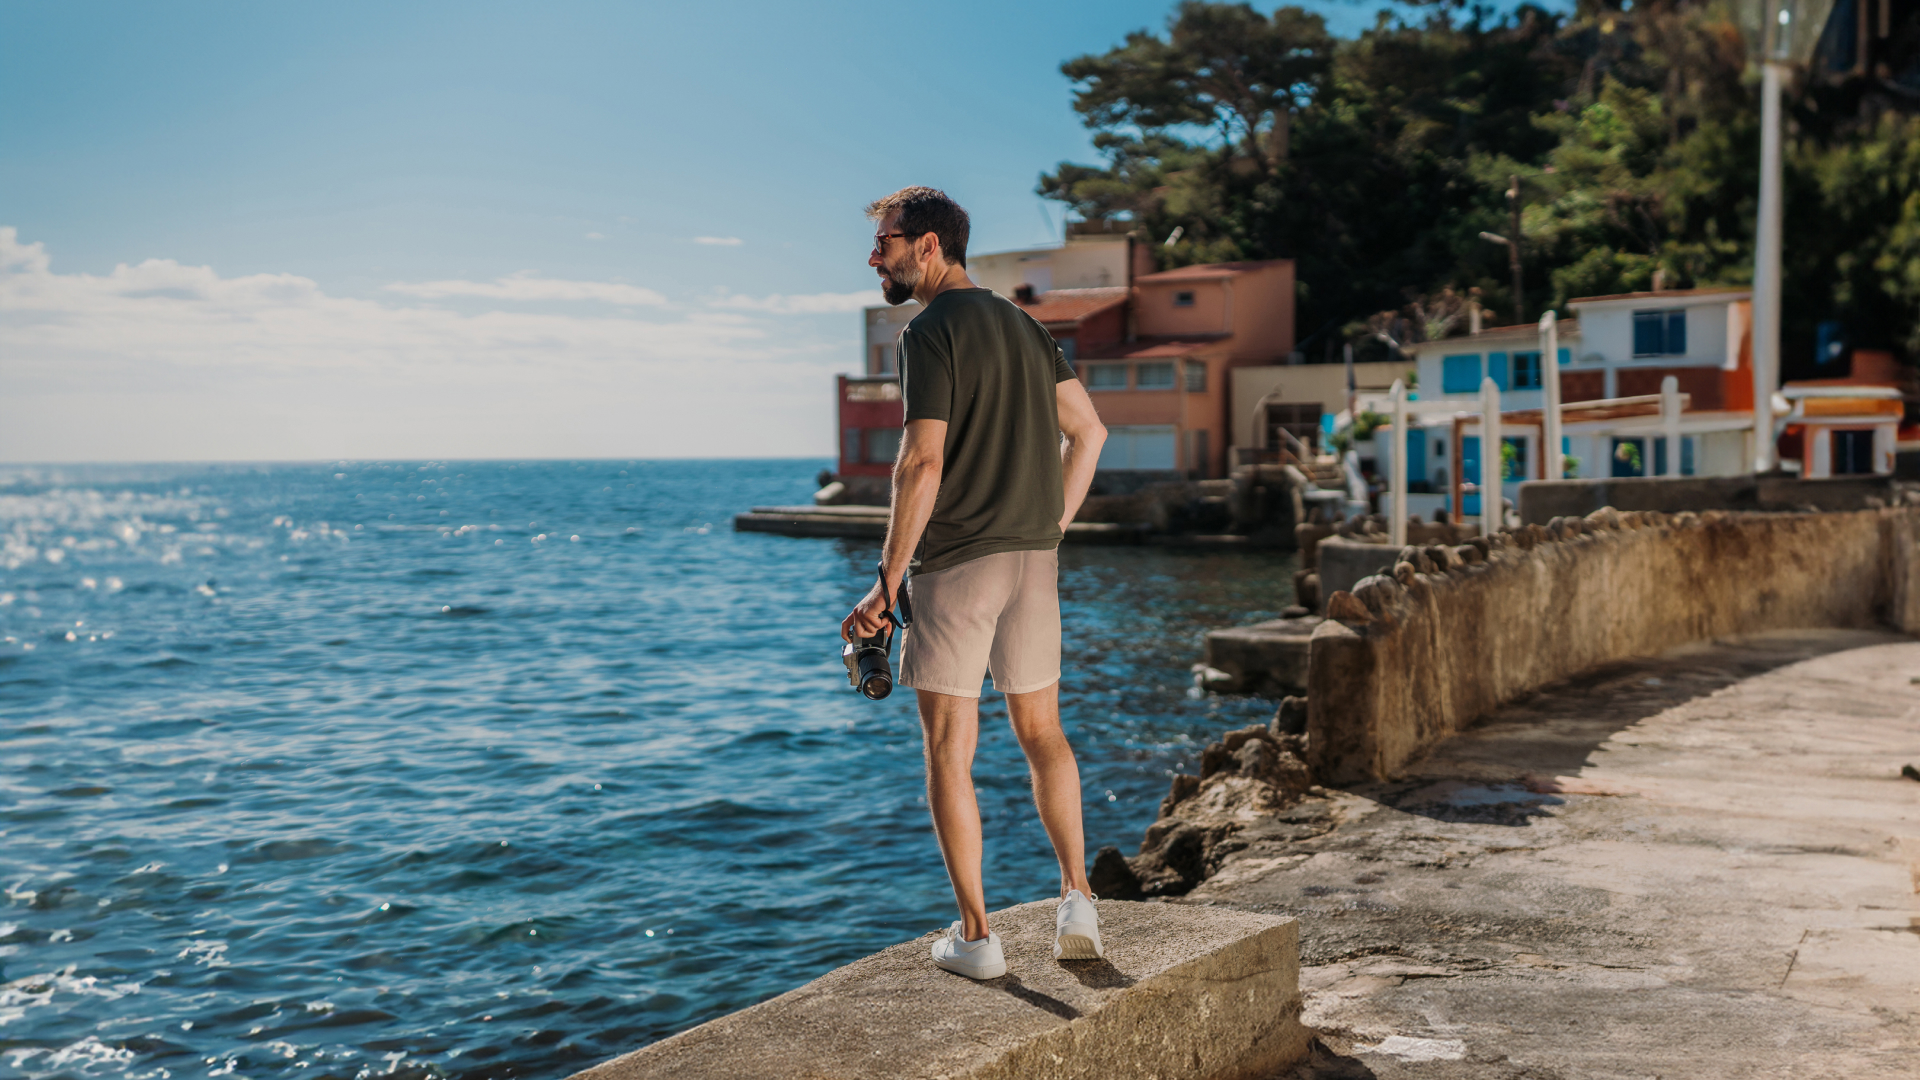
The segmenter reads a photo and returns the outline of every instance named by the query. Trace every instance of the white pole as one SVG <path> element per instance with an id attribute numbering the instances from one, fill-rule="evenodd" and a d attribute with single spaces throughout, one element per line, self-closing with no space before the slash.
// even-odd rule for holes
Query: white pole
<path id="1" fill-rule="evenodd" d="M 1539 324 L 1542 337 L 1541 371 L 1544 395 L 1542 460 L 1544 468 L 1542 474 L 1547 481 L 1564 479 L 1564 456 L 1562 450 L 1562 424 L 1557 322 L 1554 312 L 1550 309 L 1542 317 Z"/>
<path id="2" fill-rule="evenodd" d="M 1762 62 L 1762 133 L 1760 191 L 1756 238 L 1753 301 L 1752 351 L 1754 390 L 1754 471 L 1765 472 L 1776 466 L 1771 401 L 1777 382 L 1781 302 L 1782 214 L 1782 83 L 1787 25 L 1782 21 L 1775 40 L 1779 43 Z"/>
<path id="3" fill-rule="evenodd" d="M 1390 392 L 1393 407 L 1390 467 L 1390 492 L 1392 502 L 1390 524 L 1390 543 L 1397 548 L 1407 544 L 1407 500 L 1409 489 L 1407 441 L 1408 412 L 1406 406 L 1406 392 L 1403 379 L 1395 379 Z"/>
<path id="4" fill-rule="evenodd" d="M 1665 476 L 1677 476 L 1681 474 L 1680 461 L 1681 437 L 1680 433 L 1681 405 L 1679 397 L 1677 377 L 1670 375 L 1663 378 L 1660 391 L 1661 397 L 1660 406 L 1664 438 L 1666 446 L 1666 467 L 1661 473 Z"/>
<path id="5" fill-rule="evenodd" d="M 1503 524 L 1501 480 L 1503 471 L 1500 402 L 1499 388 L 1489 375 L 1483 379 L 1481 390 L 1482 402 L 1480 492 L 1482 504 L 1482 536 L 1493 536 Z"/>

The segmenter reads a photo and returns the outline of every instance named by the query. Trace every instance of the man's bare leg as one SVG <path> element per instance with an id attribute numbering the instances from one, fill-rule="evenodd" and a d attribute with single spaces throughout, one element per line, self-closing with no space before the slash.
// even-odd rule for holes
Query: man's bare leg
<path id="1" fill-rule="evenodd" d="M 1091 897 L 1091 887 L 1086 877 L 1080 782 L 1075 758 L 1060 724 L 1057 682 L 1039 691 L 1006 695 L 1012 727 L 1029 764 L 1036 807 L 1056 853 L 1061 875 L 1061 895 L 1074 888 Z"/>
<path id="2" fill-rule="evenodd" d="M 978 699 L 916 690 L 923 729 L 928 801 L 938 841 L 960 911 L 963 939 L 973 942 L 989 934 L 982 878 L 982 832 L 971 773 L 978 735 Z"/>

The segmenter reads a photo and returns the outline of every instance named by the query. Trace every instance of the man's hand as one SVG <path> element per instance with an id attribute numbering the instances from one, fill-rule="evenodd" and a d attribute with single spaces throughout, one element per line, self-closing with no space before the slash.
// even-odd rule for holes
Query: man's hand
<path id="1" fill-rule="evenodd" d="M 849 641 L 874 637 L 888 624 L 886 619 L 887 599 L 881 588 L 881 583 L 877 581 L 867 595 L 842 622 L 842 638 Z"/>

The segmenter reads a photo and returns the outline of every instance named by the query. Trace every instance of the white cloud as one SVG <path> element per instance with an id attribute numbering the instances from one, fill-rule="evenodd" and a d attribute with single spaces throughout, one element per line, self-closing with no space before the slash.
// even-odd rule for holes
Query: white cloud
<path id="1" fill-rule="evenodd" d="M 314 280 L 286 273 L 223 277 L 214 270 L 157 258 L 100 274 L 56 272 L 44 244 L 22 244 L 15 229 L 0 226 L 0 461 L 165 460 L 415 457 L 828 455 L 833 451 L 832 375 L 855 363 L 859 329 L 797 315 L 855 309 L 844 295 L 738 298 L 720 305 L 678 304 L 638 286 L 515 275 L 490 282 L 447 281 L 398 283 L 372 299 L 331 295 Z M 609 306 L 583 310 L 528 310 L 519 301 L 596 299 Z M 423 302 L 450 297 L 498 302 L 478 311 Z"/>
<path id="2" fill-rule="evenodd" d="M 723 237 L 701 236 L 694 238 L 693 242 L 697 244 L 717 246 L 739 246 L 744 243 L 743 239 L 736 237 Z"/>
<path id="3" fill-rule="evenodd" d="M 587 232 L 583 238 L 594 241 L 601 241 L 607 239 L 604 234 L 597 232 Z"/>
<path id="4" fill-rule="evenodd" d="M 858 292 L 793 295 L 776 294 L 764 297 L 729 296 L 708 301 L 717 308 L 778 314 L 819 314 L 853 312 L 884 303 L 884 298 L 878 289 Z"/>
<path id="5" fill-rule="evenodd" d="M 390 284 L 384 287 L 389 291 L 429 299 L 441 299 L 451 297 L 471 297 L 515 301 L 596 301 L 625 306 L 667 306 L 667 298 L 653 290 L 624 284 L 537 278 L 528 270 L 489 282 L 450 280 Z"/>

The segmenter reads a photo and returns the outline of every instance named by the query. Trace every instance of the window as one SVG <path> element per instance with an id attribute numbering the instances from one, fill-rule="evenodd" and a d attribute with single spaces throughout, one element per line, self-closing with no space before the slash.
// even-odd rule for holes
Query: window
<path id="1" fill-rule="evenodd" d="M 1176 307 L 1191 307 L 1195 305 L 1195 292 L 1187 290 L 1175 292 L 1173 299 L 1173 305 Z"/>
<path id="2" fill-rule="evenodd" d="M 1517 390 L 1528 389 L 1538 389 L 1542 387 L 1541 358 L 1539 352 L 1515 352 L 1512 357 L 1510 384 L 1509 389 Z"/>
<path id="3" fill-rule="evenodd" d="M 843 463 L 850 464 L 857 464 L 862 462 L 862 429 L 855 427 L 844 428 L 841 453 Z"/>
<path id="4" fill-rule="evenodd" d="M 1169 362 L 1139 363 L 1135 376 L 1135 388 L 1139 390 L 1167 390 L 1174 389 L 1176 384 L 1174 363 Z"/>
<path id="5" fill-rule="evenodd" d="M 1208 431 L 1202 429 L 1190 432 L 1191 449 L 1187 465 L 1189 473 L 1197 477 L 1206 477 L 1210 468 L 1210 463 Z"/>
<path id="6" fill-rule="evenodd" d="M 1188 392 L 1205 392 L 1207 388 L 1207 368 L 1205 363 L 1196 361 L 1188 361 L 1185 367 L 1185 387 Z"/>
<path id="7" fill-rule="evenodd" d="M 1635 357 L 1674 356 L 1684 355 L 1687 350 L 1685 310 L 1680 310 L 1634 312 L 1633 318 L 1633 353 Z"/>
<path id="8" fill-rule="evenodd" d="M 867 429 L 866 434 L 866 462 L 873 464 L 891 463 L 897 458 L 903 432 L 902 428 L 886 428 L 884 429 Z"/>
<path id="9" fill-rule="evenodd" d="M 897 370 L 896 346 L 892 344 L 887 344 L 876 347 L 876 360 L 871 374 L 895 374 Z"/>
<path id="10" fill-rule="evenodd" d="M 1442 393 L 1468 393 L 1478 391 L 1481 380 L 1481 358 L 1479 354 L 1444 356 L 1442 363 Z"/>
<path id="11" fill-rule="evenodd" d="M 1610 475 L 1614 477 L 1637 477 L 1647 475 L 1645 466 L 1646 442 L 1644 438 L 1616 438 L 1612 439 L 1612 455 Z"/>
<path id="12" fill-rule="evenodd" d="M 1077 339 L 1073 337 L 1067 337 L 1057 342 L 1065 361 L 1071 364 L 1076 360 L 1077 350 Z"/>
<path id="13" fill-rule="evenodd" d="M 1092 390 L 1125 390 L 1128 385 L 1127 365 L 1123 364 L 1091 364 L 1086 367 L 1088 388 Z"/>
<path id="14" fill-rule="evenodd" d="M 1867 474 L 1875 473 L 1873 457 L 1874 430 L 1870 429 L 1837 429 L 1831 432 L 1831 465 L 1830 472 L 1832 476 Z"/>
<path id="15" fill-rule="evenodd" d="M 1172 470 L 1177 467 L 1175 461 L 1177 442 L 1176 429 L 1171 425 L 1147 425 L 1143 426 L 1114 426 L 1108 428 L 1108 436 L 1098 459 L 1097 468 L 1103 470 Z"/>

